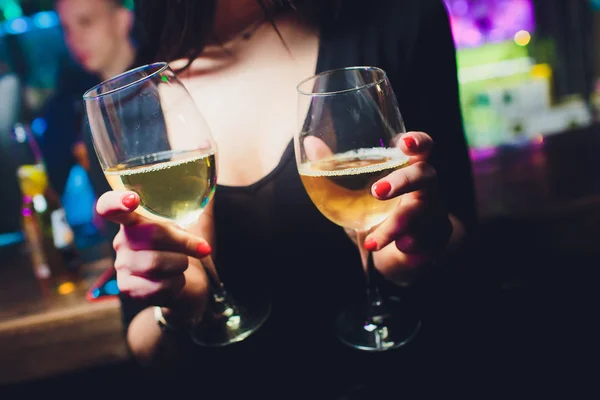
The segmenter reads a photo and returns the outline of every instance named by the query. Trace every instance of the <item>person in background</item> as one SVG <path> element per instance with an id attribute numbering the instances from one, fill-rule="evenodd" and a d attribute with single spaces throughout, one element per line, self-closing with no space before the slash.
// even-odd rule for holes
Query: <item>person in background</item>
<path id="1" fill-rule="evenodd" d="M 71 57 L 62 69 L 58 82 L 56 91 L 46 104 L 42 116 L 46 119 L 47 126 L 41 145 L 51 183 L 57 193 L 62 194 L 71 168 L 77 164 L 85 168 L 93 184 L 96 197 L 108 190 L 107 184 L 97 174 L 102 173 L 95 154 L 87 144 L 89 134 L 85 129 L 83 112 L 82 95 L 86 90 L 100 82 L 123 72 L 134 64 L 136 56 L 136 49 L 132 34 L 133 20 L 132 12 L 119 0 L 55 0 L 55 6 L 63 32 L 65 42 Z M 107 234 L 112 236 L 117 231 L 109 228 Z"/>
<path id="2" fill-rule="evenodd" d="M 122 0 L 56 0 L 56 8 L 64 34 L 65 42 L 74 59 L 87 71 L 98 76 L 103 80 L 110 78 L 123 72 L 133 64 L 136 54 L 135 47 L 131 35 L 133 24 L 133 15 L 123 4 Z"/>
<path id="3" fill-rule="evenodd" d="M 138 0 L 135 6 L 148 41 L 139 48 L 145 62 L 170 61 L 205 117 L 219 147 L 219 179 L 214 198 L 189 234 L 170 223 L 152 221 L 134 212 L 141 198 L 134 192 L 111 191 L 101 196 L 96 207 L 100 215 L 122 226 L 114 241 L 117 254 L 116 268 L 128 345 L 134 358 L 158 375 L 149 386 L 153 392 L 163 388 L 170 397 L 192 393 L 202 399 L 267 399 L 402 399 L 413 390 L 436 386 L 463 369 L 467 355 L 459 341 L 440 347 L 433 338 L 461 337 L 462 324 L 435 325 L 434 318 L 424 316 L 423 331 L 414 342 L 399 350 L 376 354 L 359 352 L 339 342 L 330 328 L 337 306 L 360 295 L 362 286 L 357 247 L 345 231 L 324 218 L 305 194 L 296 166 L 292 142 L 297 97 L 296 86 L 304 77 L 335 68 L 363 65 L 378 66 L 388 73 L 409 133 L 404 134 L 398 146 L 412 158 L 412 165 L 391 174 L 373 186 L 372 195 L 381 200 L 402 195 L 402 201 L 385 223 L 373 230 L 365 242 L 374 252 L 374 265 L 393 290 L 425 293 L 420 288 L 433 259 L 439 260 L 431 275 L 453 270 L 477 222 L 471 168 L 460 112 L 455 50 L 446 9 L 442 0 L 374 0 L 370 1 Z M 214 248 L 217 264 L 227 285 L 251 291 L 267 290 L 272 298 L 273 310 L 265 325 L 242 343 L 215 349 L 194 345 L 186 331 L 202 313 L 207 297 L 207 280 L 197 262 Z M 452 300 L 437 290 L 427 296 L 436 309 Z M 448 356 L 446 350 L 461 349 L 461 368 L 453 363 L 460 355 Z M 446 280 L 440 287 L 453 286 Z"/>
<path id="4" fill-rule="evenodd" d="M 11 71 L 9 67 L 0 62 L 0 92 L 6 99 L 10 99 L 10 101 L 3 102 L 3 106 L 0 109 L 0 131 L 3 141 L 8 138 L 8 134 L 19 119 L 21 113 L 22 103 L 22 94 L 21 92 L 22 84 L 17 74 Z"/>
<path id="5" fill-rule="evenodd" d="M 22 82 L 18 75 L 6 64 L 0 61 L 0 95 L 4 99 L 0 108 L 0 179 L 3 184 L 4 195 L 0 199 L 0 209 L 4 211 L 0 217 L 0 234 L 17 232 L 21 229 L 20 218 L 21 195 L 12 158 L 10 157 L 13 145 L 11 137 L 11 132 L 14 124 L 18 122 L 22 113 Z"/>

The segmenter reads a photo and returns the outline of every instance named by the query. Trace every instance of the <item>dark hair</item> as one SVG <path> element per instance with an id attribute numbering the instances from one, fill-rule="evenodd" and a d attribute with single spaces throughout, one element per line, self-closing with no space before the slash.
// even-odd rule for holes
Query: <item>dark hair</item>
<path id="1" fill-rule="evenodd" d="M 217 0 L 135 0 L 134 8 L 141 35 L 137 62 L 144 63 L 159 61 L 171 61 L 179 59 L 188 59 L 187 65 L 181 69 L 186 69 L 202 52 L 208 41 L 212 38 Z M 335 0 L 256 0 L 265 12 L 267 18 L 277 31 L 273 18 L 275 13 L 290 10 L 294 10 L 298 7 L 309 4 L 316 7 L 316 17 L 319 17 L 330 11 Z M 267 2 L 277 7 L 267 7 Z"/>

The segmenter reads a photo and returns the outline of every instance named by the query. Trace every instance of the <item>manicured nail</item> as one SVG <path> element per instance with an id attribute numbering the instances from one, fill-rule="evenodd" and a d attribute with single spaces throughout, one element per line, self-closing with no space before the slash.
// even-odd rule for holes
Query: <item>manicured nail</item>
<path id="1" fill-rule="evenodd" d="M 376 250 L 378 246 L 376 241 L 374 239 L 370 238 L 369 238 L 365 240 L 364 245 L 365 249 L 368 251 L 372 251 Z"/>
<path id="2" fill-rule="evenodd" d="M 402 139 L 409 150 L 413 150 L 417 148 L 417 144 L 415 140 L 415 139 L 410 136 L 407 136 L 403 138 Z"/>
<path id="3" fill-rule="evenodd" d="M 137 194 L 133 193 L 125 195 L 121 198 L 122 203 L 125 207 L 130 208 L 130 209 L 136 207 L 138 204 L 138 198 Z"/>
<path id="4" fill-rule="evenodd" d="M 373 188 L 373 189 L 375 193 L 378 197 L 385 197 L 391 190 L 391 185 L 389 182 L 385 181 L 381 181 L 381 182 L 376 183 Z"/>
<path id="5" fill-rule="evenodd" d="M 197 246 L 197 250 L 201 257 L 207 256 L 208 255 L 212 252 L 212 248 L 211 247 L 208 243 L 202 242 Z"/>

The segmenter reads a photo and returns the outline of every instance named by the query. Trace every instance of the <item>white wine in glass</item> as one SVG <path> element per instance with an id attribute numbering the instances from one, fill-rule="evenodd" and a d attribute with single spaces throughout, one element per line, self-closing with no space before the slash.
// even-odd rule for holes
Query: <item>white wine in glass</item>
<path id="1" fill-rule="evenodd" d="M 134 211 L 153 220 L 172 221 L 184 229 L 197 221 L 203 211 L 213 197 L 217 176 L 217 147 L 203 118 L 186 88 L 166 63 L 155 63 L 131 70 L 99 84 L 86 92 L 84 96 L 86 115 L 92 135 L 95 150 L 107 180 L 113 190 L 127 190 L 136 192 L 140 199 L 140 206 Z M 212 301 L 198 325 L 189 330 L 191 337 L 198 344 L 208 346 L 222 346 L 243 340 L 262 326 L 270 311 L 270 304 L 263 298 L 252 301 L 252 308 L 236 302 L 220 280 L 211 256 L 207 256 L 200 261 L 206 272 L 212 293 Z"/>
<path id="2" fill-rule="evenodd" d="M 149 216 L 163 218 L 174 221 L 181 226 L 186 226 L 196 221 L 212 197 L 215 189 L 216 177 L 215 151 L 166 151 L 132 159 L 104 171 L 106 177 L 111 187 L 115 190 L 126 190 L 135 191 L 140 197 L 140 205 L 144 214 Z"/>
<path id="3" fill-rule="evenodd" d="M 398 202 L 397 198 L 384 201 L 374 198 L 371 192 L 371 187 L 375 182 L 407 164 L 408 158 L 398 149 L 373 148 L 352 151 L 316 161 L 300 164 L 299 171 L 303 184 L 312 201 L 323 215 L 335 223 L 349 229 L 367 230 L 385 220 Z"/>
<path id="4" fill-rule="evenodd" d="M 355 232 L 365 276 L 366 290 L 366 300 L 348 308 L 337 317 L 336 326 L 338 336 L 347 345 L 364 351 L 384 351 L 400 347 L 411 341 L 420 329 L 421 322 L 412 308 L 399 298 L 385 298 L 380 291 L 371 253 L 364 248 L 364 241 L 370 230 L 385 220 L 398 204 L 399 198 L 382 201 L 371 195 L 372 185 L 389 174 L 408 165 L 409 159 L 397 146 L 397 141 L 405 129 L 392 88 L 384 71 L 374 67 L 351 67 L 323 72 L 301 82 L 298 86 L 298 127 L 294 140 L 298 170 L 305 190 L 319 211 L 335 224 Z"/>

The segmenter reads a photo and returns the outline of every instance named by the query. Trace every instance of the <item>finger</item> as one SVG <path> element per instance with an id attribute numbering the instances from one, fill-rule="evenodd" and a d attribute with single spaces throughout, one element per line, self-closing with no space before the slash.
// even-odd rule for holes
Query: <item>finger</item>
<path id="1" fill-rule="evenodd" d="M 421 201 L 415 200 L 403 200 L 401 204 L 397 207 L 393 214 L 386 219 L 367 236 L 364 243 L 366 249 L 370 251 L 378 251 L 396 239 L 411 233 L 417 221 L 421 219 L 426 211 Z M 414 243 L 411 243 L 410 246 L 418 246 Z"/>
<path id="2" fill-rule="evenodd" d="M 120 247 L 127 247 L 132 250 L 151 250 L 167 252 L 179 253 L 196 258 L 201 258 L 205 257 L 211 253 L 212 249 L 206 240 L 190 233 L 170 223 L 156 222 L 141 222 L 136 224 L 124 226 L 115 238 L 114 247 L 118 251 Z"/>
<path id="3" fill-rule="evenodd" d="M 117 283 L 120 293 L 127 297 L 137 300 L 143 301 L 158 306 L 168 306 L 174 301 L 185 285 L 186 281 L 185 275 L 182 274 L 172 278 L 160 280 L 153 280 L 129 274 L 124 269 L 117 271 Z"/>
<path id="4" fill-rule="evenodd" d="M 308 136 L 303 139 L 303 145 L 306 156 L 309 161 L 316 161 L 333 156 L 333 152 L 331 150 L 323 140 L 317 137 L 313 136 Z"/>
<path id="5" fill-rule="evenodd" d="M 140 200 L 138 195 L 136 193 L 129 191 L 110 191 L 103 194 L 98 200 L 96 206 L 97 213 L 102 217 L 117 224 L 130 225 L 139 222 L 142 218 L 137 214 L 133 212 L 139 205 Z"/>
<path id="6" fill-rule="evenodd" d="M 401 195 L 412 192 L 430 190 L 435 187 L 435 183 L 437 178 L 437 174 L 435 170 L 430 164 L 421 161 L 407 167 L 399 169 L 391 173 L 384 178 L 376 182 L 372 187 L 372 194 L 377 198 L 381 200 L 386 200 Z"/>
<path id="7" fill-rule="evenodd" d="M 423 201 L 413 198 L 403 198 L 400 204 L 391 215 L 369 234 L 364 242 L 368 250 L 376 251 L 395 241 L 396 247 L 403 253 L 413 255 L 431 254 L 436 253 L 445 247 L 452 233 L 452 224 L 443 208 L 430 201 Z"/>
<path id="8" fill-rule="evenodd" d="M 423 132 L 407 132 L 399 137 L 396 141 L 396 146 L 400 148 L 402 152 L 410 157 L 411 163 L 421 161 L 425 161 L 428 159 L 434 143 L 432 138 L 427 134 Z"/>
<path id="9" fill-rule="evenodd" d="M 146 251 L 135 251 L 124 248 L 117 253 L 114 266 L 116 270 L 128 270 L 131 275 L 150 278 L 167 278 L 182 274 L 187 268 L 189 263 L 186 255 L 178 253 L 168 252 Z"/>
<path id="10" fill-rule="evenodd" d="M 401 252 L 407 255 L 415 256 L 419 256 L 436 253 L 437 251 L 445 242 L 444 235 L 441 228 L 436 234 L 426 234 L 424 229 L 411 229 L 409 232 L 395 239 L 396 248 Z"/>
<path id="11" fill-rule="evenodd" d="M 397 258 L 394 263 L 383 264 L 380 268 L 378 265 L 378 270 L 389 280 L 400 286 L 409 286 L 416 281 L 423 272 L 423 267 L 431 265 L 433 258 L 427 254 L 412 254 L 398 253 Z"/>

